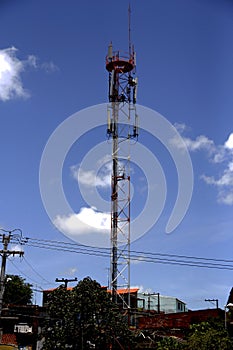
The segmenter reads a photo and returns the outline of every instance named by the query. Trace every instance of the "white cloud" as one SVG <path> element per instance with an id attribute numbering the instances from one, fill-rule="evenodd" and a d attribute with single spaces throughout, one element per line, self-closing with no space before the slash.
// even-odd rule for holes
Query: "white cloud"
<path id="1" fill-rule="evenodd" d="M 226 147 L 226 143 L 223 145 L 215 145 L 214 141 L 203 135 L 200 135 L 193 140 L 189 138 L 183 137 L 183 142 L 184 140 L 185 145 L 191 153 L 192 152 L 203 151 L 207 153 L 210 162 L 215 163 L 221 163 L 229 160 L 229 156 L 231 157 L 232 155 L 230 151 L 229 153 L 230 147 Z M 228 145 L 230 144 L 229 142 Z"/>
<path id="2" fill-rule="evenodd" d="M 84 170 L 80 167 L 76 165 L 75 165 L 71 167 L 71 171 L 73 178 L 77 180 L 79 184 L 81 184 L 90 188 L 91 187 L 97 187 L 106 188 L 110 186 L 111 184 L 111 165 L 110 163 L 106 163 L 100 170 L 96 175 L 96 170 Z"/>
<path id="3" fill-rule="evenodd" d="M 185 137 L 179 138 L 181 137 L 175 137 L 171 140 L 170 141 L 173 145 L 180 149 L 187 147 L 189 151 L 193 151 L 204 150 L 213 151 L 214 146 L 214 142 L 203 135 L 199 135 L 194 141 L 190 138 Z M 178 132 L 180 134 L 181 134 L 190 129 L 183 123 L 175 123 L 174 126 Z"/>
<path id="4" fill-rule="evenodd" d="M 213 176 L 207 177 L 209 176 L 202 175 L 202 177 L 205 181 L 207 184 L 214 185 L 219 187 L 228 186 L 233 186 L 233 163 L 229 163 L 227 168 L 224 171 L 222 175 L 217 179 L 216 180 Z"/>
<path id="5" fill-rule="evenodd" d="M 200 135 L 193 140 L 190 138 L 185 137 L 179 138 L 181 137 L 175 137 L 170 140 L 170 143 L 174 146 L 180 150 L 186 148 L 191 152 L 203 150 L 208 151 L 209 154 L 213 154 L 215 150 L 215 146 L 213 141 L 209 139 L 205 136 L 204 135 Z M 186 128 L 185 129 L 185 125 L 180 125 L 180 123 L 178 128 L 176 127 L 178 132 L 183 133 L 183 132 Z"/>
<path id="6" fill-rule="evenodd" d="M 187 131 L 187 126 L 183 123 L 174 123 L 174 126 L 179 133 L 182 134 L 186 129 Z"/>
<path id="7" fill-rule="evenodd" d="M 218 202 L 229 205 L 233 205 L 233 133 L 230 133 L 229 137 L 225 143 L 221 145 L 215 145 L 214 141 L 210 139 L 204 135 L 200 135 L 193 140 L 187 137 L 183 137 L 181 142 L 177 137 L 171 140 L 173 145 L 181 150 L 185 147 L 191 152 L 203 151 L 207 153 L 208 158 L 209 162 L 217 164 L 222 164 L 224 168 L 221 172 L 218 178 L 214 176 L 201 175 L 201 179 L 208 185 L 215 186 L 218 192 L 217 198 Z M 179 132 L 183 133 L 188 128 L 183 124 L 175 124 L 175 126 Z"/>
<path id="8" fill-rule="evenodd" d="M 32 55 L 29 55 L 27 61 L 24 61 L 25 66 L 26 64 L 34 68 L 38 68 L 38 65 L 36 56 Z"/>
<path id="9" fill-rule="evenodd" d="M 233 205 L 233 151 L 232 153 L 233 147 L 233 133 L 231 133 L 227 141 L 223 145 L 215 146 L 215 150 L 212 155 L 211 161 L 215 163 L 223 163 L 224 168 L 219 177 L 203 175 L 201 177 L 205 182 L 206 184 L 211 185 L 216 187 L 218 191 L 218 202 L 228 205 Z"/>
<path id="10" fill-rule="evenodd" d="M 102 158 L 97 161 L 98 166 L 100 166 L 107 165 L 109 167 L 107 168 L 111 168 L 111 164 L 110 163 L 112 159 L 111 155 L 107 154 L 106 155 L 102 157 Z"/>
<path id="11" fill-rule="evenodd" d="M 23 246 L 18 244 L 12 244 L 11 246 L 11 250 L 16 251 L 21 251 L 19 252 L 23 251 Z"/>
<path id="12" fill-rule="evenodd" d="M 95 186 L 96 176 L 94 170 L 85 171 L 80 168 L 77 166 L 72 166 L 71 168 L 71 172 L 75 180 L 77 180 L 79 183 L 85 185 L 83 186 L 88 186 L 90 187 Z"/>
<path id="13" fill-rule="evenodd" d="M 220 145 L 217 147 L 216 148 L 214 153 L 213 151 L 212 158 L 210 160 L 211 162 L 216 163 L 221 163 L 228 160 L 229 158 L 229 153 L 228 151 L 224 146 Z"/>
<path id="14" fill-rule="evenodd" d="M 230 192 L 230 193 L 226 191 L 219 191 L 218 198 L 219 203 L 222 203 L 228 205 L 233 205 L 233 192 Z"/>
<path id="15" fill-rule="evenodd" d="M 82 168 L 82 165 L 71 165 L 70 169 L 72 177 L 77 181 L 79 185 L 82 185 L 86 187 L 86 190 L 91 189 L 95 187 L 104 188 L 110 188 L 111 184 L 112 173 L 112 169 L 111 156 L 106 155 L 98 160 L 95 160 L 91 165 L 92 169 L 89 170 Z M 118 168 L 119 174 L 123 174 L 125 171 L 125 161 L 118 161 Z M 129 172 L 134 173 L 133 167 L 132 166 Z"/>
<path id="16" fill-rule="evenodd" d="M 228 138 L 228 139 L 225 143 L 225 145 L 224 143 L 225 148 L 233 150 L 233 133 L 231 133 Z"/>
<path id="17" fill-rule="evenodd" d="M 28 97 L 28 92 L 24 89 L 21 78 L 21 74 L 24 69 L 24 63 L 17 58 L 16 55 L 17 49 L 13 47 L 1 50 L 0 51 L 0 100 L 5 101 L 9 100 L 15 97 L 19 97 L 24 98 Z"/>
<path id="18" fill-rule="evenodd" d="M 184 141 L 189 151 L 207 150 L 212 152 L 214 149 L 214 142 L 203 135 L 199 135 L 195 140 L 192 140 L 188 138 L 183 138 Z"/>
<path id="19" fill-rule="evenodd" d="M 49 62 L 45 62 L 40 65 L 40 68 L 46 72 L 49 73 L 55 72 L 59 70 L 59 68 L 51 61 Z"/>
<path id="20" fill-rule="evenodd" d="M 59 215 L 55 218 L 54 223 L 61 231 L 73 236 L 77 236 L 85 234 L 86 235 L 96 233 L 107 234 L 108 236 L 110 232 L 111 222 L 111 215 L 108 213 L 97 212 L 95 208 L 89 208 L 83 207 L 78 214 L 71 214 L 67 216 L 59 216 Z"/>
<path id="21" fill-rule="evenodd" d="M 38 59 L 33 55 L 29 55 L 26 60 L 20 60 L 17 56 L 18 50 L 14 47 L 3 49 L 0 50 L 0 100 L 5 101 L 10 100 L 14 98 L 28 98 L 30 95 L 28 91 L 24 88 L 22 80 L 22 74 L 26 69 L 30 67 L 36 69 L 41 69 L 47 72 L 57 70 L 57 68 L 52 62 L 39 64 Z"/>
<path id="22" fill-rule="evenodd" d="M 142 285 L 135 285 L 130 287 L 133 289 L 133 288 L 137 288 L 139 289 L 139 293 L 144 293 L 146 294 L 151 293 L 153 292 L 151 288 L 146 288 Z"/>
<path id="23" fill-rule="evenodd" d="M 212 185 L 217 187 L 218 189 L 218 202 L 221 203 L 229 205 L 233 205 L 233 161 L 228 163 L 227 168 L 225 169 L 220 177 L 216 179 L 215 177 L 211 176 L 202 175 L 201 177 L 208 185 Z"/>
<path id="24" fill-rule="evenodd" d="M 76 274 L 77 270 L 77 268 L 75 267 L 71 267 L 66 270 L 67 271 L 62 272 L 62 275 L 73 276 Z"/>
<path id="25" fill-rule="evenodd" d="M 47 73 L 54 72 L 59 70 L 57 66 L 51 61 L 50 62 L 46 62 L 40 63 L 39 59 L 35 56 L 33 55 L 29 55 L 26 61 L 23 61 L 23 62 L 25 66 L 27 65 L 32 67 L 36 69 L 45 71 Z"/>

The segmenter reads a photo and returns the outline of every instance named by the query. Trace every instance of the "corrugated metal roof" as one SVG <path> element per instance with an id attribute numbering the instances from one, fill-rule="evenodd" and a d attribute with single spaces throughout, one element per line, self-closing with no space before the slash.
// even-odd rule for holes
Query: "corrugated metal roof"
<path id="1" fill-rule="evenodd" d="M 118 289 L 117 291 L 117 294 L 126 294 L 128 293 L 128 289 L 126 288 L 122 289 Z M 130 288 L 130 293 L 134 293 L 138 292 L 139 288 Z M 51 292 L 57 289 L 58 288 L 53 288 L 51 289 L 45 290 L 42 292 Z M 71 290 L 74 288 L 72 287 L 68 287 L 67 290 Z M 111 293 L 111 290 L 106 290 L 110 293 Z M 100 288 L 106 289 L 106 287 L 102 287 Z"/>
<path id="2" fill-rule="evenodd" d="M 122 288 L 124 289 L 119 289 L 117 290 L 117 294 L 128 294 L 128 289 L 126 288 Z M 139 288 L 130 288 L 130 294 L 132 294 L 138 292 Z M 109 293 L 111 293 L 111 290 L 108 290 Z"/>

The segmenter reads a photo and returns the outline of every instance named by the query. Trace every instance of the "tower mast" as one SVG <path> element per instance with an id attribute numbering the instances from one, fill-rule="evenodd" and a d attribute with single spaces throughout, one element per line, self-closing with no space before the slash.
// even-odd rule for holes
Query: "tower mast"
<path id="1" fill-rule="evenodd" d="M 130 12 L 129 6 L 129 29 L 128 27 L 129 53 L 123 54 L 119 51 L 113 51 L 112 42 L 108 48 L 108 53 L 106 59 L 106 68 L 109 73 L 109 91 L 108 96 L 109 100 L 108 109 L 108 123 L 107 132 L 110 140 L 112 138 L 112 168 L 111 191 L 111 274 L 110 283 L 113 301 L 117 303 L 118 299 L 121 295 L 117 292 L 120 287 L 126 290 L 122 297 L 123 305 L 130 309 L 130 145 L 138 136 L 138 119 L 136 111 L 137 79 L 135 76 L 135 68 L 136 66 L 134 50 L 131 45 Z M 123 297 L 127 294 L 127 298 Z"/>

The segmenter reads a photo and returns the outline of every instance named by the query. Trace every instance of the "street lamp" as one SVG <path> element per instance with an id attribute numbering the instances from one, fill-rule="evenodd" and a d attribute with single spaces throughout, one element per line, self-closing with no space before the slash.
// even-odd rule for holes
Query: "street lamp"
<path id="1" fill-rule="evenodd" d="M 229 303 L 224 307 L 225 313 L 225 329 L 227 329 L 227 318 L 226 309 L 229 308 L 227 309 L 233 308 L 233 303 Z"/>

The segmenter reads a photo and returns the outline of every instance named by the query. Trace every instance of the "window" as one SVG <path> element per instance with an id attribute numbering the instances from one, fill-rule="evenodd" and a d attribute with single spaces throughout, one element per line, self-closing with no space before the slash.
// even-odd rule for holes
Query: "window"
<path id="1" fill-rule="evenodd" d="M 181 302 L 178 302 L 178 310 L 182 310 L 181 311 L 183 310 L 183 306 Z"/>

